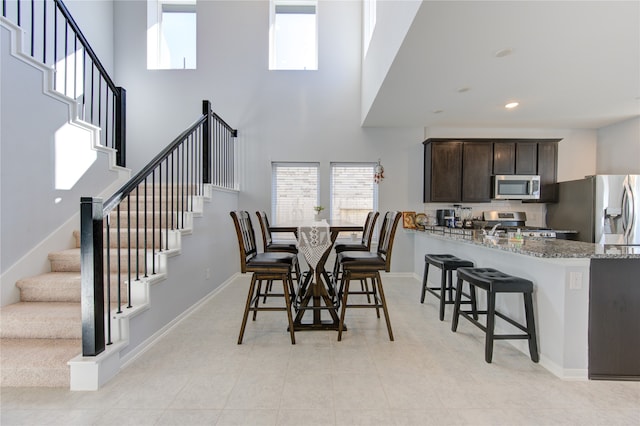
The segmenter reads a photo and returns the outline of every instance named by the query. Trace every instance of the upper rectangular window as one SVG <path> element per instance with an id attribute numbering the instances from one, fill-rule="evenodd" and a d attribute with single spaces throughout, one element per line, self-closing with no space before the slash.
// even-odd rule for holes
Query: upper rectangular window
<path id="1" fill-rule="evenodd" d="M 363 3 L 363 57 L 366 55 L 372 36 L 375 27 L 377 14 L 376 9 L 377 0 L 364 0 Z"/>
<path id="2" fill-rule="evenodd" d="M 303 163 L 280 162 L 272 164 L 272 222 L 281 224 L 302 221 L 312 221 L 315 213 L 314 206 L 318 206 L 320 197 L 319 189 L 319 163 Z"/>
<path id="3" fill-rule="evenodd" d="M 317 50 L 317 0 L 271 0 L 270 7 L 270 41 L 269 70 L 317 70 L 318 57 Z"/>
<path id="4" fill-rule="evenodd" d="M 197 20 L 195 0 L 147 0 L 147 69 L 196 69 L 196 26 Z"/>
<path id="5" fill-rule="evenodd" d="M 374 181 L 374 170 L 377 163 L 341 163 L 335 162 L 331 164 L 330 201 L 331 219 L 346 221 L 357 224 L 364 224 L 367 214 L 378 209 L 378 186 Z"/>

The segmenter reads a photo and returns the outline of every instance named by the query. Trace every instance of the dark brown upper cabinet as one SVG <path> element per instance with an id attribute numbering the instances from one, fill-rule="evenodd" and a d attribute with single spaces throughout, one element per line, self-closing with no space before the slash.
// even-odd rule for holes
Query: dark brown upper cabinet
<path id="1" fill-rule="evenodd" d="M 461 200 L 462 155 L 462 142 L 458 141 L 446 141 L 438 142 L 425 143 L 424 148 L 425 157 L 424 162 L 425 169 L 424 178 L 424 202 L 453 202 Z"/>
<path id="2" fill-rule="evenodd" d="M 535 140 L 531 139 L 456 139 L 432 138 L 424 141 L 424 189 L 423 198 L 424 202 L 488 202 L 491 197 L 491 175 L 507 174 L 541 175 L 541 198 L 530 202 L 553 202 L 557 199 L 556 192 L 558 139 Z"/>
<path id="3" fill-rule="evenodd" d="M 466 202 L 488 202 L 491 198 L 491 181 L 493 157 L 493 144 L 490 142 L 463 142 L 463 149 L 462 188 L 462 196 L 461 201 Z"/>
<path id="4" fill-rule="evenodd" d="M 515 145 L 515 175 L 537 175 L 537 142 L 517 142 Z"/>
<path id="5" fill-rule="evenodd" d="M 493 173 L 495 175 L 511 175 L 515 174 L 515 162 L 516 142 L 502 142 L 500 143 L 494 143 Z"/>

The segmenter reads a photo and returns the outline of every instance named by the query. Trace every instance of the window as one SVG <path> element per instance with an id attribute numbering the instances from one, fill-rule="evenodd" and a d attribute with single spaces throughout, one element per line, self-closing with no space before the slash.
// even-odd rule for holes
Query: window
<path id="1" fill-rule="evenodd" d="M 272 163 L 272 222 L 277 223 L 284 223 L 304 220 L 311 221 L 315 213 L 313 207 L 319 205 L 319 163 Z"/>
<path id="2" fill-rule="evenodd" d="M 196 69 L 196 0 L 147 0 L 148 9 L 147 14 L 147 69 Z"/>
<path id="3" fill-rule="evenodd" d="M 377 163 L 331 163 L 331 182 L 330 186 L 331 200 L 330 210 L 331 218 L 339 220 L 351 222 L 357 224 L 364 224 L 368 212 L 377 210 L 378 206 L 378 186 L 374 182 L 374 169 Z"/>
<path id="4" fill-rule="evenodd" d="M 376 4 L 377 0 L 363 0 L 363 44 L 364 42 L 363 51 L 363 57 L 366 56 L 369 45 L 376 23 Z"/>
<path id="5" fill-rule="evenodd" d="M 271 0 L 270 17 L 270 57 L 269 70 L 317 70 L 317 2 L 309 0 Z"/>

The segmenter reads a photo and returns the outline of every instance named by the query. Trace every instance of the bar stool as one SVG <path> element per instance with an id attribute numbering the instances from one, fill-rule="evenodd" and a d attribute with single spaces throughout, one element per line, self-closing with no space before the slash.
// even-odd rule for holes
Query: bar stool
<path id="1" fill-rule="evenodd" d="M 537 363 L 539 359 L 536 337 L 532 298 L 533 288 L 533 281 L 506 274 L 493 268 L 472 268 L 462 267 L 457 270 L 457 287 L 451 331 L 456 331 L 460 314 L 486 333 L 485 345 L 485 362 L 492 363 L 493 345 L 493 340 L 520 339 L 528 339 L 531 360 Z M 495 298 L 497 293 L 523 293 L 526 325 L 523 325 L 495 310 Z M 479 288 L 487 292 L 487 311 L 479 311 L 473 307 L 471 311 L 464 311 L 460 309 L 461 292 L 463 281 L 467 281 L 471 287 L 470 291 L 475 294 L 475 289 Z M 496 316 L 501 318 L 527 334 L 506 334 L 496 335 L 494 332 Z M 468 314 L 481 314 L 486 315 L 486 327 Z"/>
<path id="2" fill-rule="evenodd" d="M 422 286 L 421 299 L 421 303 L 424 303 L 425 297 L 427 291 L 437 297 L 440 301 L 440 310 L 439 317 L 440 321 L 444 321 L 445 305 L 454 303 L 453 292 L 453 287 L 452 272 L 461 267 L 474 267 L 473 262 L 461 259 L 453 255 L 447 254 L 427 254 L 425 257 L 425 266 Z M 428 272 L 430 264 L 441 269 L 441 283 L 440 287 L 428 287 Z M 475 292 L 470 293 L 471 302 L 464 301 L 460 303 L 471 303 L 475 306 Z M 445 296 L 448 291 L 448 298 Z"/>

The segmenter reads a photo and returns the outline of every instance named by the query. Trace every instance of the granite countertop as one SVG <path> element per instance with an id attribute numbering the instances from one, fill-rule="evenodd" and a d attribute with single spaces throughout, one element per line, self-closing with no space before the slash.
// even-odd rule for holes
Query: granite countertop
<path id="1" fill-rule="evenodd" d="M 505 237 L 486 239 L 479 230 L 465 229 L 452 229 L 436 226 L 428 226 L 424 229 L 417 229 L 416 233 L 424 233 L 430 237 L 456 241 L 530 256 L 546 258 L 635 258 L 640 259 L 640 246 L 612 246 L 568 240 L 549 238 L 535 238 L 525 237 L 520 240 L 513 240 Z"/>

